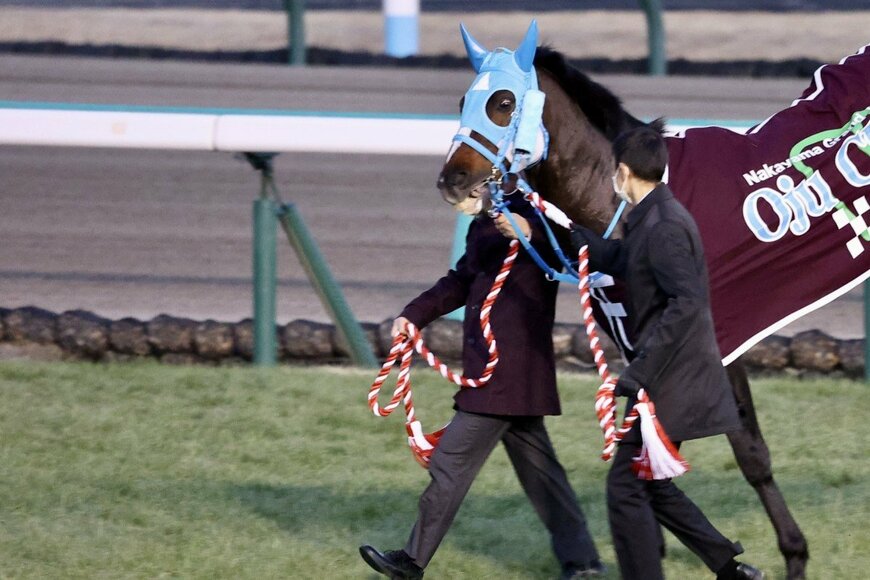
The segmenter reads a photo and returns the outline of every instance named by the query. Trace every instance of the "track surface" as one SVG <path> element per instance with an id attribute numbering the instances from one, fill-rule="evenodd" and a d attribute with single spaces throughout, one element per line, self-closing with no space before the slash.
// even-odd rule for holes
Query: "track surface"
<path id="1" fill-rule="evenodd" d="M 283 4 L 275 0 L 112 0 L 108 2 L 104 0 L 0 0 L 0 6 L 49 7 L 54 8 L 78 7 L 105 8 L 107 4 L 113 7 L 134 8 L 171 8 L 188 7 L 202 9 L 224 9 L 283 10 Z M 719 10 L 756 11 L 760 10 L 783 11 L 849 10 L 870 9 L 870 1 L 865 0 L 669 0 L 662 5 L 666 10 Z M 492 10 L 495 6 L 506 12 L 525 11 L 574 10 L 578 4 L 572 0 L 538 0 L 532 5 L 526 0 L 501 0 L 497 3 L 485 0 L 481 2 L 470 3 L 465 0 L 426 0 L 425 11 L 458 11 L 463 12 Z M 382 0 L 308 0 L 304 5 L 309 9 L 349 9 L 381 10 Z M 584 10 L 604 10 L 608 9 L 639 10 L 637 0 L 584 0 L 582 6 Z"/>
<path id="2" fill-rule="evenodd" d="M 57 311 L 83 307 L 109 317 L 135 316 L 146 319 L 163 312 L 200 319 L 240 320 L 251 314 L 251 203 L 259 191 L 258 175 L 230 154 L 86 149 L 0 147 L 0 306 L 12 307 L 31 304 Z M 297 203 L 360 320 L 379 321 L 392 315 L 447 270 L 454 220 L 453 211 L 441 201 L 434 186 L 441 158 L 304 154 L 279 156 L 275 172 L 284 197 Z M 277 67 L 44 58 L 4 57 L 0 59 L 0 99 L 125 104 L 453 114 L 472 75 L 464 72 L 328 68 L 299 70 Z M 687 78 L 598 77 L 622 97 L 630 111 L 643 117 L 760 119 L 790 103 L 803 89 L 806 81 L 745 81 Z M 279 236 L 279 320 L 327 318 L 286 242 Z M 860 292 L 855 292 L 787 328 L 788 332 L 820 327 L 840 337 L 863 337 Z M 568 323 L 579 321 L 572 289 L 564 288 L 557 318 Z"/>

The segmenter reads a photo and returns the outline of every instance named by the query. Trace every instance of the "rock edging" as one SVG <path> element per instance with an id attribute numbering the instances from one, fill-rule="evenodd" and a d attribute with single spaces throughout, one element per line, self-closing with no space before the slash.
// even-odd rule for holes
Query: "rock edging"
<path id="1" fill-rule="evenodd" d="M 253 358 L 253 323 L 249 318 L 235 323 L 211 320 L 199 321 L 162 314 L 148 321 L 128 317 L 113 321 L 84 310 L 71 310 L 58 314 L 33 306 L 12 309 L 0 308 L 0 359 L 85 360 L 104 362 L 121 362 L 153 358 L 169 364 L 244 364 Z M 751 370 L 764 373 L 819 374 L 834 376 L 864 377 L 864 339 L 839 340 L 817 330 L 810 330 L 790 338 L 776 335 L 765 338 L 742 357 Z M 276 327 L 280 362 L 294 364 L 338 364 L 348 362 L 348 350 L 332 325 L 305 320 L 296 320 Z M 563 370 L 594 371 L 594 363 L 582 325 L 558 324 L 554 327 L 553 342 L 558 367 Z M 462 324 L 456 321 L 441 318 L 423 330 L 426 342 L 440 357 L 455 364 L 462 358 Z M 379 323 L 362 323 L 364 333 L 377 357 L 383 358 L 391 346 L 390 331 L 392 320 Z M 605 353 L 617 373 L 624 366 L 615 345 L 605 337 L 601 337 Z"/>

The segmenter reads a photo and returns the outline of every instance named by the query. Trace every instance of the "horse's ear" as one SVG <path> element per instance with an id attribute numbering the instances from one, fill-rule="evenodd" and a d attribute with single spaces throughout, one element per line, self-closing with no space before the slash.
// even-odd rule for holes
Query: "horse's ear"
<path id="1" fill-rule="evenodd" d="M 461 34 L 466 48 L 467 54 L 476 73 L 479 72 L 482 65 L 485 59 L 488 55 L 489 51 L 474 39 L 461 22 L 460 25 Z"/>
<path id="2" fill-rule="evenodd" d="M 538 29 L 536 20 L 532 20 L 524 38 L 515 52 L 514 56 L 517 64 L 523 72 L 530 72 L 532 68 L 537 47 L 538 39 Z"/>

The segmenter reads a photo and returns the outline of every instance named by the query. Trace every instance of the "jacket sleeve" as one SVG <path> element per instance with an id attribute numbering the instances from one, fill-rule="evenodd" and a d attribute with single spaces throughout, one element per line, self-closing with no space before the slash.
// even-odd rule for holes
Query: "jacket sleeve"
<path id="1" fill-rule="evenodd" d="M 656 282 L 669 299 L 662 314 L 645 338 L 642 344 L 636 345 L 636 357 L 623 372 L 616 387 L 615 395 L 634 395 L 639 388 L 651 385 L 660 371 L 665 367 L 680 345 L 690 336 L 693 320 L 709 307 L 706 288 L 701 274 L 696 267 L 697 259 L 694 246 L 689 233 L 683 226 L 675 222 L 664 221 L 656 225 L 650 235 L 649 246 L 650 265 Z"/>
<path id="2" fill-rule="evenodd" d="M 605 239 L 589 229 L 575 224 L 570 233 L 574 257 L 575 257 L 583 245 L 589 245 L 590 271 L 598 271 L 619 278 L 624 278 L 627 262 L 627 252 L 622 240 Z"/>
<path id="3" fill-rule="evenodd" d="M 402 311 L 399 315 L 405 317 L 416 326 L 421 329 L 436 319 L 464 305 L 468 296 L 475 273 L 469 266 L 466 253 L 457 261 L 457 265 L 452 269 L 431 288 L 412 300 Z M 471 231 L 477 225 L 473 223 L 469 229 L 469 235 L 465 238 L 468 245 Z"/>

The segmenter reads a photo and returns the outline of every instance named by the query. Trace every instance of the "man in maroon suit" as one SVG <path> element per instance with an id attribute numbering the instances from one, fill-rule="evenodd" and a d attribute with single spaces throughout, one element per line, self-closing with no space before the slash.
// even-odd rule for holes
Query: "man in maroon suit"
<path id="1" fill-rule="evenodd" d="M 562 568 L 562 578 L 578 578 L 600 575 L 604 571 L 577 499 L 557 458 L 544 425 L 543 416 L 561 414 L 556 382 L 552 335 L 558 284 L 550 283 L 526 252 L 520 252 L 491 312 L 491 323 L 500 354 L 498 365 L 489 383 L 483 388 L 459 390 L 454 397 L 456 413 L 432 455 L 429 467 L 431 482 L 420 498 L 418 517 L 404 549 L 383 553 L 370 546 L 361 546 L 361 555 L 372 568 L 393 578 L 419 578 L 441 542 L 477 473 L 500 440 L 504 445 L 523 488 L 550 533 L 553 550 Z M 479 377 L 483 372 L 489 356 L 479 323 L 480 309 L 508 252 L 509 238 L 516 236 L 502 215 L 496 220 L 480 214 L 470 226 L 466 241 L 466 252 L 454 269 L 406 306 L 393 325 L 393 335 L 404 333 L 408 321 L 419 328 L 464 305 L 463 363 L 465 376 Z M 540 225 L 531 217 L 533 212 L 526 202 L 512 200 L 512 208 L 527 238 L 552 265 L 558 263 Z"/>

